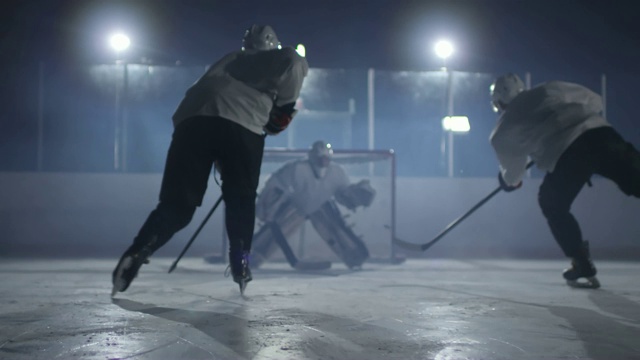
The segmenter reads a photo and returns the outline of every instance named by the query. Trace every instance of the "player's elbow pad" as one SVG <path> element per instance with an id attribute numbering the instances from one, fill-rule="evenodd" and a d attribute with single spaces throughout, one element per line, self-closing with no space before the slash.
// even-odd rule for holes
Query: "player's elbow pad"
<path id="1" fill-rule="evenodd" d="M 291 103 L 281 106 L 274 106 L 271 111 L 269 115 L 269 119 L 267 123 L 264 128 L 265 132 L 270 135 L 275 135 L 285 130 L 289 125 L 297 112 L 294 107 L 296 103 Z"/>

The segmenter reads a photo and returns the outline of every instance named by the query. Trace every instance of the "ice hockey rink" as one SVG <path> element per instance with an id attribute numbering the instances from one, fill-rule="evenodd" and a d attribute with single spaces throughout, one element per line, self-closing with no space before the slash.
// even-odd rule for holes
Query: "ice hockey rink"
<path id="1" fill-rule="evenodd" d="M 299 272 L 280 262 L 271 262 L 254 271 L 254 281 L 249 283 L 244 297 L 240 295 L 237 285 L 224 276 L 225 264 L 208 264 L 200 257 L 184 257 L 172 273 L 166 273 L 175 258 L 158 257 L 143 267 L 138 277 L 127 291 L 111 298 L 111 272 L 117 259 L 39 260 L 3 258 L 0 262 L 0 330 L 0 359 L 402 359 L 640 359 L 640 290 L 637 286 L 640 263 L 597 261 L 602 288 L 596 290 L 568 288 L 559 275 L 567 261 L 545 260 L 475 260 L 409 259 L 402 264 L 365 263 L 361 270 L 352 271 L 336 262 L 331 269 L 318 272 Z"/>

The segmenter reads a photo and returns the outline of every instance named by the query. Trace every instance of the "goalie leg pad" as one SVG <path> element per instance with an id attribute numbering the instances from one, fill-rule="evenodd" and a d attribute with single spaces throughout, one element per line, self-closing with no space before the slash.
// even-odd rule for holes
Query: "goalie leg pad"
<path id="1" fill-rule="evenodd" d="M 259 231 L 253 236 L 252 245 L 250 264 L 251 268 L 259 268 L 275 251 L 277 247 L 271 232 L 271 229 L 268 224 L 261 227 Z"/>
<path id="2" fill-rule="evenodd" d="M 369 252 L 364 242 L 352 230 L 346 223 L 335 203 L 331 201 L 325 203 L 322 207 L 310 216 L 310 221 L 320 236 L 329 246 L 332 250 L 350 269 L 361 266 L 365 260 L 369 258 Z"/>
<path id="3" fill-rule="evenodd" d="M 252 242 L 252 253 L 251 268 L 257 268 L 265 262 L 281 245 L 282 241 L 286 242 L 286 238 L 296 231 L 305 220 L 303 216 L 298 213 L 292 206 L 288 205 L 284 211 L 280 212 L 281 216 L 276 221 L 265 223 L 254 236 Z M 287 259 L 291 264 L 291 258 L 287 255 Z M 295 266 L 294 262 L 291 266 Z"/>

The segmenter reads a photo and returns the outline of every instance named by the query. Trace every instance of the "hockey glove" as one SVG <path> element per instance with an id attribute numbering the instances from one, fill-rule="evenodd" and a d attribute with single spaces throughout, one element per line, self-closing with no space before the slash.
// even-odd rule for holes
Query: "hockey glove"
<path id="1" fill-rule="evenodd" d="M 501 172 L 499 172 L 498 177 L 501 189 L 506 192 L 511 192 L 518 189 L 522 186 L 522 181 L 521 181 L 515 185 L 508 185 L 504 180 Z"/>
<path id="2" fill-rule="evenodd" d="M 370 206 L 377 192 L 371 187 L 369 180 L 365 179 L 356 184 L 352 184 L 335 194 L 336 201 L 349 209 L 349 210 L 354 211 L 359 206 L 367 207 Z"/>
<path id="3" fill-rule="evenodd" d="M 286 129 L 291 122 L 297 111 L 294 109 L 295 103 L 291 103 L 280 107 L 274 105 L 270 113 L 268 123 L 264 126 L 264 130 L 267 135 L 276 135 Z"/>

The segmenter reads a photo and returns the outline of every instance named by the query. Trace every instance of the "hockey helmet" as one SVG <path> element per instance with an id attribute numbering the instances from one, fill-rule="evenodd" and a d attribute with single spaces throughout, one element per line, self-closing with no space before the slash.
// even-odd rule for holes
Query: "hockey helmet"
<path id="1" fill-rule="evenodd" d="M 333 154 L 333 150 L 330 144 L 320 140 L 315 142 L 314 142 L 308 154 L 309 160 L 313 167 L 318 169 L 325 168 L 330 164 L 331 158 Z"/>
<path id="2" fill-rule="evenodd" d="M 271 26 L 267 25 L 253 25 L 248 29 L 246 30 L 243 39 L 243 45 L 242 50 L 252 49 L 259 50 L 269 50 L 281 48 L 281 45 L 275 32 Z"/>
<path id="3" fill-rule="evenodd" d="M 492 107 L 495 112 L 501 112 L 505 110 L 507 106 L 518 94 L 524 90 L 524 84 L 520 78 L 515 74 L 509 73 L 498 77 L 490 87 Z"/>

